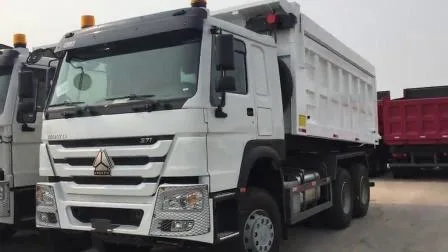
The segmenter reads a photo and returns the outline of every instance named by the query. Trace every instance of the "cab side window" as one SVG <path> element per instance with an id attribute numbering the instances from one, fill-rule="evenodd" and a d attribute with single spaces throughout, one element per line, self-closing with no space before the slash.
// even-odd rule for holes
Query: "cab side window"
<path id="1" fill-rule="evenodd" d="M 225 74 L 227 76 L 233 76 L 236 81 L 236 90 L 230 93 L 245 95 L 248 93 L 247 79 L 246 52 L 246 46 L 244 42 L 235 38 L 234 43 L 234 53 L 235 69 L 231 71 L 226 71 Z M 212 63 L 211 84 L 211 103 L 213 106 L 217 106 L 220 104 L 221 94 L 216 92 L 216 87 L 221 76 L 221 72 L 216 69 L 215 56 L 217 52 L 213 51 Z"/>

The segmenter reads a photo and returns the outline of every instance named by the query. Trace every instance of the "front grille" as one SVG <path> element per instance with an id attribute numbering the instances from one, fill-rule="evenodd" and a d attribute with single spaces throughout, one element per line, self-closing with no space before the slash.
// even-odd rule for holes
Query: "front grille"
<path id="1" fill-rule="evenodd" d="M 71 207 L 72 213 L 75 218 L 79 221 L 83 223 L 91 223 L 93 219 L 106 219 L 110 221 L 114 225 L 122 225 L 139 226 L 143 217 L 144 211 L 139 209 L 128 209 L 106 208 L 80 207 Z"/>
<path id="2" fill-rule="evenodd" d="M 143 183 L 158 183 L 159 177 L 150 178 L 134 177 L 100 177 L 78 176 L 76 177 L 49 177 L 49 182 L 55 183 L 62 182 L 73 182 L 77 184 L 84 185 L 139 185 Z"/>
<path id="3" fill-rule="evenodd" d="M 141 156 L 137 156 L 135 157 L 110 157 L 113 161 L 115 165 L 132 166 L 138 166 L 145 165 L 149 163 L 158 162 L 165 162 L 166 157 L 151 157 Z M 54 159 L 54 163 L 57 164 L 68 164 L 72 166 L 92 166 L 94 162 L 95 158 L 66 158 L 64 159 Z"/>
<path id="4" fill-rule="evenodd" d="M 151 145 L 163 140 L 173 140 L 175 136 L 171 135 L 165 135 L 163 136 L 146 136 L 138 137 L 120 138 L 98 139 L 91 139 L 73 140 L 53 141 L 49 141 L 49 145 L 61 145 L 65 148 L 95 147 L 120 146 L 124 146 L 147 145 Z"/>

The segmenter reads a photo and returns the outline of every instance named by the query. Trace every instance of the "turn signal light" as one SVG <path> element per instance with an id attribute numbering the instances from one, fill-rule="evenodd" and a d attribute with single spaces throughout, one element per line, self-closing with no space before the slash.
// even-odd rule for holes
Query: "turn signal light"
<path id="1" fill-rule="evenodd" d="M 94 26 L 95 24 L 95 17 L 92 15 L 85 15 L 81 16 L 81 27 L 82 29 Z"/>

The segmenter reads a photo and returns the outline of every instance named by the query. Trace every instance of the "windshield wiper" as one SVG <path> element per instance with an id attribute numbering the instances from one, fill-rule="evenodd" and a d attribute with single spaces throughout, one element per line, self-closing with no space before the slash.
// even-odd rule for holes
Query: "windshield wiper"
<path id="1" fill-rule="evenodd" d="M 85 102 L 70 102 L 66 101 L 66 102 L 58 104 L 49 105 L 49 107 L 67 106 L 71 107 L 75 107 L 76 108 L 72 111 L 63 111 L 62 114 L 64 118 L 72 118 L 77 116 L 81 116 L 87 114 L 93 115 L 97 113 L 96 112 L 94 113 L 89 106 L 78 106 L 76 105 L 85 104 Z"/>
<path id="2" fill-rule="evenodd" d="M 111 101 L 123 99 L 128 99 L 128 101 L 144 101 L 145 104 L 134 104 L 131 109 L 135 112 L 150 112 L 155 110 L 160 106 L 160 102 L 156 100 L 150 99 L 155 96 L 150 94 L 146 95 L 141 95 L 131 94 L 126 96 L 114 97 L 104 99 L 104 101 Z"/>
<path id="3" fill-rule="evenodd" d="M 52 107 L 67 106 L 74 106 L 86 103 L 84 102 L 78 101 L 80 102 L 73 102 L 65 101 L 62 103 L 56 104 L 52 104 L 47 107 Z"/>
<path id="4" fill-rule="evenodd" d="M 131 94 L 129 95 L 117 97 L 107 98 L 106 97 L 105 101 L 110 101 L 123 99 L 136 100 L 145 100 L 145 98 L 150 98 L 156 96 L 154 95 L 141 95 Z"/>

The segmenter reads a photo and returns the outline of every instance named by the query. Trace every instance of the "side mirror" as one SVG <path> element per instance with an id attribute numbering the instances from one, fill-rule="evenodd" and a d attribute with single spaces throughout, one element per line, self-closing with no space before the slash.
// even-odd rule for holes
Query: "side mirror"
<path id="1" fill-rule="evenodd" d="M 234 70 L 234 36 L 230 34 L 221 34 L 216 36 L 216 66 L 218 71 L 221 71 Z"/>
<path id="2" fill-rule="evenodd" d="M 36 94 L 36 90 L 33 83 L 33 72 L 31 71 L 26 71 L 26 70 L 19 73 L 19 91 L 18 89 L 19 94 L 19 98 L 23 99 L 34 98 L 35 98 Z"/>
<path id="3" fill-rule="evenodd" d="M 35 101 L 24 101 L 20 102 L 18 107 L 17 118 L 16 117 L 17 122 L 24 124 L 28 124 L 35 123 L 36 121 L 36 108 Z"/>
<path id="4" fill-rule="evenodd" d="M 221 93 L 232 92 L 236 91 L 236 81 L 234 77 L 232 76 L 223 76 L 219 81 L 217 86 L 216 87 L 216 92 Z"/>

